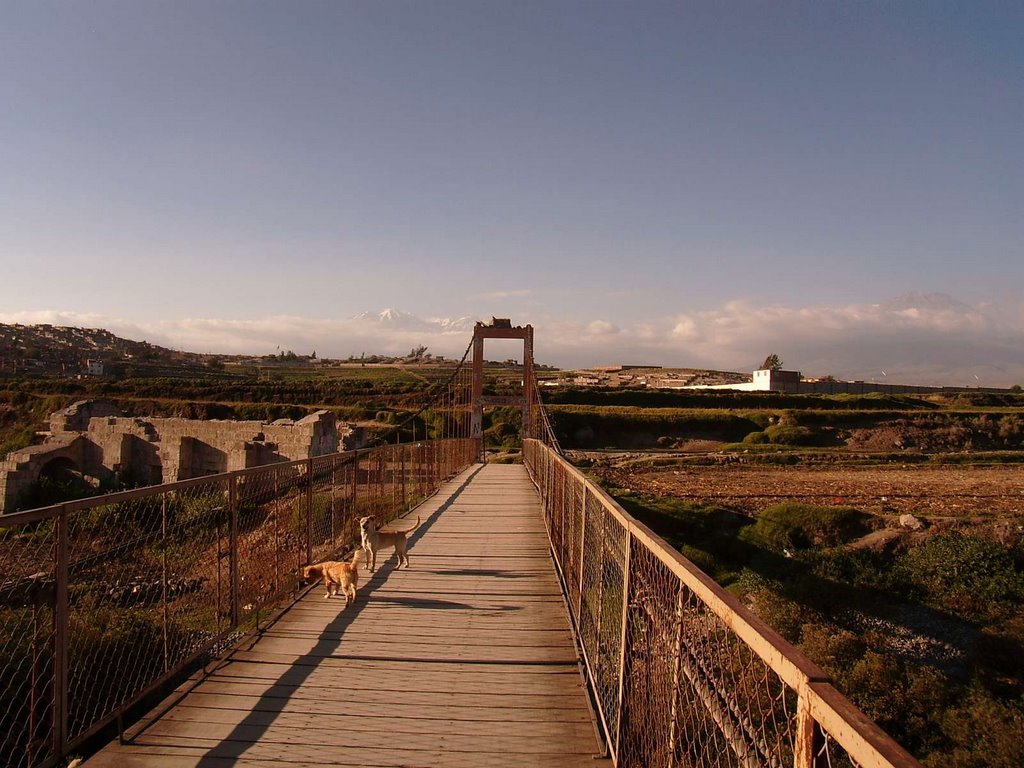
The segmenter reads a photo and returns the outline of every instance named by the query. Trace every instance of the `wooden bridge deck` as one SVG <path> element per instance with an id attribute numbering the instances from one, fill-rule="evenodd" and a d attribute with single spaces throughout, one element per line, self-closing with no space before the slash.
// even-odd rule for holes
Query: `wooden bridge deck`
<path id="1" fill-rule="evenodd" d="M 373 574 L 363 573 L 356 607 L 342 611 L 343 599 L 325 600 L 318 586 L 252 643 L 235 652 L 208 677 L 181 687 L 175 706 L 164 705 L 128 732 L 129 744 L 111 744 L 85 763 L 91 768 L 146 766 L 454 766 L 594 766 L 599 747 L 543 525 L 539 499 L 522 465 L 472 466 L 412 514 L 424 518 L 410 545 L 411 569 L 396 570 L 394 555 Z"/>

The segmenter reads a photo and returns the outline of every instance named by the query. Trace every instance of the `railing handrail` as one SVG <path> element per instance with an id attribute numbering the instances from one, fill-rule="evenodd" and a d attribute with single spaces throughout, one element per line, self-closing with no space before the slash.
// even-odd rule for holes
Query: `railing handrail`
<path id="1" fill-rule="evenodd" d="M 45 506 L 0 515 L 0 527 L 8 527 L 50 518 L 63 511 L 74 512 L 100 505 L 115 504 L 161 493 L 179 491 L 202 485 L 265 472 L 272 469 L 277 470 L 308 465 L 311 461 L 326 460 L 350 460 L 388 448 L 395 448 L 395 443 L 313 456 L 294 460 L 275 462 L 191 478 L 80 498 Z M 419 443 L 438 442 L 462 439 L 454 437 L 415 441 Z M 400 445 L 408 446 L 409 442 Z"/>
<path id="2" fill-rule="evenodd" d="M 662 564 L 796 693 L 800 701 L 798 712 L 811 721 L 797 724 L 797 735 L 810 726 L 820 727 L 832 738 L 863 768 L 920 768 L 920 763 L 831 685 L 830 677 L 754 613 L 645 525 L 634 518 L 598 485 L 541 440 L 524 440 L 524 459 L 546 504 L 552 494 L 548 486 L 552 479 L 543 477 L 531 460 L 533 448 L 547 451 L 546 461 L 554 461 L 561 471 L 595 497 L 604 509 L 626 532 L 627 537 L 646 549 Z M 797 754 L 798 766 L 811 765 L 815 762 L 798 762 L 802 758 Z M 573 631 L 578 631 L 578 616 L 574 616 Z M 615 741 L 615 734 L 608 734 L 610 741 Z M 568 602 L 572 613 L 572 600 Z"/>
<path id="3" fill-rule="evenodd" d="M 0 517 L 0 530 L 9 531 L 0 554 L 0 608 L 12 622 L 11 636 L 26 655 L 5 657 L 0 676 L 14 679 L 13 702 L 0 713 L 7 732 L 2 744 L 18 752 L 12 766 L 49 766 L 120 717 L 124 712 L 211 653 L 220 654 L 240 635 L 260 626 L 261 611 L 272 610 L 297 589 L 296 566 L 329 556 L 353 545 L 354 517 L 369 508 L 386 521 L 421 502 L 479 455 L 479 440 L 463 436 L 386 445 L 258 466 L 76 500 Z M 147 611 L 153 627 L 163 632 L 163 647 L 136 648 L 131 660 L 92 656 L 93 648 L 68 629 L 70 616 L 89 632 L 117 611 Z M 85 666 L 109 668 L 130 661 L 133 665 L 101 691 L 83 686 Z M 201 502 L 201 516 L 169 523 L 171 504 Z M 144 513 L 147 528 L 132 528 L 113 515 Z M 204 601 L 179 600 L 191 593 L 169 591 L 183 581 L 203 595 Z M 181 567 L 167 549 L 177 541 L 189 547 Z M 164 663 L 154 669 L 138 660 L 149 652 Z M 82 702 L 69 729 L 69 711 L 77 695 Z M 262 577 L 259 565 L 269 555 L 269 576 Z M 80 549 L 72 529 L 84 525 Z M 21 737 L 14 723 L 29 722 Z M 78 655 L 68 661 L 71 645 Z"/>

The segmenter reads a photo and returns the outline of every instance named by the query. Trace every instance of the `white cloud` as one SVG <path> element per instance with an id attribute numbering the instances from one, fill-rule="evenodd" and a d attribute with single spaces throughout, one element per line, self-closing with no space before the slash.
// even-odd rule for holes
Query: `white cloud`
<path id="1" fill-rule="evenodd" d="M 591 322 L 587 326 L 587 333 L 593 336 L 613 336 L 619 333 L 619 328 L 607 321 L 603 320 L 596 320 Z"/>
<path id="2" fill-rule="evenodd" d="M 538 329 L 538 351 L 567 365 L 586 365 L 594 362 L 653 363 L 667 365 L 749 371 L 771 353 L 779 353 L 786 365 L 810 375 L 830 373 L 842 378 L 863 379 L 882 378 L 881 370 L 886 370 L 886 381 L 923 384 L 1007 386 L 1024 382 L 1024 313 L 1019 299 L 975 308 L 944 295 L 912 294 L 887 303 L 797 307 L 782 305 L 758 305 L 741 299 L 714 309 L 680 314 L 660 322 L 622 328 L 613 339 L 595 338 L 572 324 L 554 324 Z"/>
<path id="3" fill-rule="evenodd" d="M 476 300 L 498 300 L 512 298 L 522 298 L 531 296 L 534 293 L 528 289 L 518 289 L 514 290 L 488 292 L 475 295 L 469 298 Z"/>
<path id="4" fill-rule="evenodd" d="M 535 323 L 537 361 L 571 368 L 611 363 L 637 363 L 749 371 L 771 353 L 778 353 L 786 365 L 810 375 L 830 374 L 846 379 L 882 379 L 902 383 L 1007 386 L 1024 382 L 1024 301 L 1016 297 L 973 307 L 944 295 L 912 294 L 886 303 L 819 306 L 760 305 L 744 300 L 732 301 L 720 307 L 622 326 L 605 319 L 584 320 L 544 319 Z M 97 314 L 47 311 L 0 314 L 0 321 L 104 327 L 119 335 L 179 349 L 204 352 L 264 354 L 286 349 L 328 357 L 378 353 L 399 354 L 424 343 L 435 354 L 459 358 L 468 346 L 475 318 L 420 318 L 394 309 L 352 318 L 316 318 L 282 315 L 253 319 L 193 318 L 144 324 Z"/>

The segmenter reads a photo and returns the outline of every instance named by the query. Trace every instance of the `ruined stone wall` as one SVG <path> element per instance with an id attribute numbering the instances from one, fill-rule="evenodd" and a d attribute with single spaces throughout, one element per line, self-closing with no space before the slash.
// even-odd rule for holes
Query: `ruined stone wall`
<path id="1" fill-rule="evenodd" d="M 273 422 L 155 418 L 145 419 L 123 416 L 114 405 L 100 401 L 82 401 L 50 415 L 51 436 L 42 444 L 8 456 L 0 465 L 0 512 L 14 507 L 16 494 L 38 479 L 40 468 L 57 456 L 70 458 L 83 475 L 100 480 L 114 478 L 140 484 L 165 483 L 272 463 L 303 459 L 337 452 L 340 448 L 337 418 L 329 411 L 319 411 L 296 422 L 284 419 Z"/>
<path id="2" fill-rule="evenodd" d="M 99 400 L 85 400 L 76 402 L 64 409 L 51 413 L 49 418 L 51 434 L 55 436 L 66 432 L 83 432 L 88 430 L 90 421 L 94 418 L 103 417 L 119 417 L 124 415 L 122 411 L 110 402 Z"/>
<path id="3" fill-rule="evenodd" d="M 0 513 L 15 508 L 21 495 L 36 481 L 49 463 L 59 459 L 69 461 L 75 468 L 79 468 L 88 462 L 87 456 L 93 448 L 86 439 L 77 434 L 63 435 L 43 445 L 31 446 L 8 453 L 4 460 L 0 461 Z"/>
<path id="4" fill-rule="evenodd" d="M 162 481 L 167 482 L 240 469 L 278 461 L 296 460 L 338 451 L 337 429 L 334 415 L 323 410 L 296 422 L 282 420 L 269 424 L 257 421 L 197 420 L 174 418 L 156 418 L 145 421 L 153 429 L 150 438 L 157 446 L 157 459 L 162 471 Z"/>

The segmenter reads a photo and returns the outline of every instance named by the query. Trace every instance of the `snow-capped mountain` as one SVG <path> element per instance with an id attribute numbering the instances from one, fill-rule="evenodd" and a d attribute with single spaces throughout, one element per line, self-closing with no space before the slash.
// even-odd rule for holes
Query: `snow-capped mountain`
<path id="1" fill-rule="evenodd" d="M 413 331 L 427 331 L 447 333 L 471 331 L 477 320 L 468 317 L 452 318 L 429 318 L 425 319 L 413 314 L 392 308 L 386 308 L 377 312 L 363 312 L 351 318 L 356 322 L 385 327 L 390 330 Z"/>

